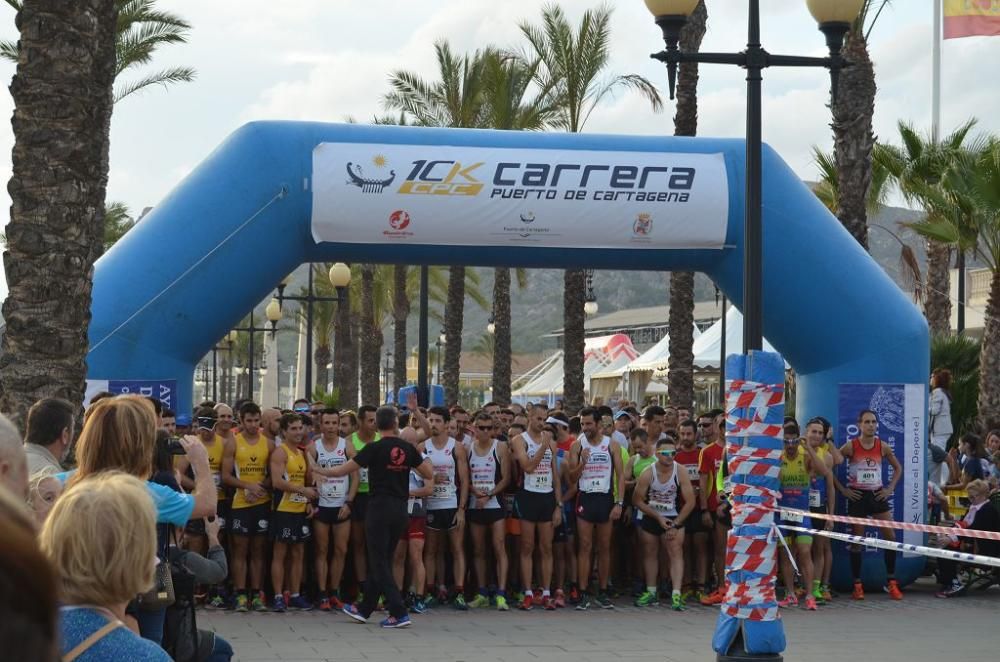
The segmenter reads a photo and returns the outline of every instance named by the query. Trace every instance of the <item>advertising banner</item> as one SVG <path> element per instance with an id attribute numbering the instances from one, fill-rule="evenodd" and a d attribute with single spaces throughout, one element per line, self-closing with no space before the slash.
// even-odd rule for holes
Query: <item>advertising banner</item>
<path id="1" fill-rule="evenodd" d="M 911 523 L 924 523 L 926 501 L 925 444 L 925 419 L 927 387 L 922 384 L 841 384 L 839 391 L 839 428 L 835 441 L 840 445 L 859 436 L 858 415 L 861 410 L 868 409 L 875 412 L 877 419 L 877 437 L 890 446 L 903 469 L 904 475 L 897 485 L 890 506 L 893 520 Z M 922 532 L 903 532 L 901 542 L 919 546 L 924 541 Z M 885 485 L 893 478 L 892 470 L 886 462 L 882 478 Z M 869 528 L 865 534 L 871 537 L 879 537 L 878 529 Z M 866 548 L 865 554 L 882 555 L 879 550 Z M 842 503 L 837 512 L 846 512 L 846 505 Z M 903 557 L 920 556 L 906 552 Z"/>
<path id="2" fill-rule="evenodd" d="M 108 391 L 115 395 L 128 394 L 134 394 L 146 397 L 154 397 L 160 400 L 164 408 L 174 409 L 176 404 L 177 384 L 176 380 L 87 380 L 84 403 L 89 405 L 90 400 L 97 392 Z"/>
<path id="3" fill-rule="evenodd" d="M 379 244 L 390 242 L 463 246 L 506 246 L 580 248 L 686 249 L 722 249 L 726 241 L 729 194 L 725 160 L 722 154 L 698 154 L 527 149 L 352 143 L 322 143 L 313 152 L 313 200 L 312 233 L 316 242 Z"/>

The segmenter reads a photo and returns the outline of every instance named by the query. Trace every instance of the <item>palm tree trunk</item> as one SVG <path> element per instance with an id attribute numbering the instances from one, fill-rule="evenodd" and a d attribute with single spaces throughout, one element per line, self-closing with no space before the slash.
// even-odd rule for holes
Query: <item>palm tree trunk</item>
<path id="1" fill-rule="evenodd" d="M 351 356 L 356 354 L 352 330 L 351 297 L 350 288 L 345 288 L 342 301 L 338 304 L 335 323 L 334 362 L 334 388 L 339 390 L 340 398 L 339 403 L 342 408 L 351 408 L 356 406 L 356 386 L 353 390 L 355 396 L 353 400 L 349 399 L 351 392 Z"/>
<path id="2" fill-rule="evenodd" d="M 690 406 L 694 401 L 693 376 L 693 350 L 694 291 L 695 275 L 691 272 L 671 272 L 670 277 L 670 294 L 668 326 L 670 338 L 670 354 L 668 360 L 668 398 L 671 403 Z M 678 71 L 676 113 L 674 118 L 675 136 L 697 136 L 698 108 L 697 89 L 699 74 L 697 63 L 683 63 Z M 702 0 L 681 31 L 680 46 L 686 52 L 699 52 L 707 28 L 707 6 Z"/>
<path id="3" fill-rule="evenodd" d="M 445 392 L 445 401 L 448 406 L 459 402 L 460 360 L 461 356 L 465 291 L 465 267 L 454 266 L 449 268 L 449 281 L 444 318 L 444 330 L 446 338 L 442 380 Z"/>
<path id="4" fill-rule="evenodd" d="M 354 314 L 350 322 L 351 332 L 351 341 L 345 369 L 345 380 L 341 392 L 341 396 L 349 408 L 353 409 L 364 403 L 359 402 L 359 370 L 361 327 L 360 317 Z"/>
<path id="5" fill-rule="evenodd" d="M 842 55 L 854 65 L 841 71 L 837 93 L 837 101 L 833 106 L 834 153 L 838 179 L 837 196 L 838 217 L 843 225 L 867 251 L 868 245 L 867 201 L 872 179 L 872 153 L 875 141 L 872 127 L 876 90 L 875 74 L 863 32 L 858 28 L 849 32 Z"/>
<path id="6" fill-rule="evenodd" d="M 511 381 L 512 377 L 511 354 L 511 268 L 495 268 L 493 296 L 494 348 L 492 360 L 492 384 L 493 400 L 503 404 L 509 404 L 511 397 Z"/>
<path id="7" fill-rule="evenodd" d="M 407 323 L 410 310 L 410 303 L 407 294 L 408 268 L 403 265 L 395 265 L 393 273 L 393 315 L 394 319 L 393 358 L 393 391 L 398 394 L 399 390 L 407 384 L 406 362 L 409 353 L 407 347 Z"/>
<path id="8" fill-rule="evenodd" d="M 947 245 L 933 241 L 927 241 L 927 285 L 924 300 L 924 308 L 929 328 L 932 334 L 949 334 L 951 329 L 950 267 L 951 248 Z"/>
<path id="9" fill-rule="evenodd" d="M 374 306 L 375 266 L 370 264 L 362 265 L 361 274 L 362 278 L 361 285 L 360 353 L 361 365 L 361 403 L 377 405 L 383 401 L 380 395 L 380 360 L 382 341 L 381 330 L 376 326 Z"/>
<path id="10" fill-rule="evenodd" d="M 318 388 L 324 392 L 329 388 L 330 376 L 327 366 L 331 361 L 331 349 L 328 343 L 317 345 L 314 351 L 315 373 L 315 378 L 314 389 Z M 310 400 L 313 394 L 309 394 Z"/>
<path id="11" fill-rule="evenodd" d="M 981 343 L 979 381 L 978 412 L 981 429 L 988 430 L 1000 427 L 1000 269 L 992 273 L 990 292 L 987 304 L 984 329 Z"/>
<path id="12" fill-rule="evenodd" d="M 585 341 L 585 314 L 584 309 L 586 289 L 586 272 L 582 270 L 566 270 L 564 274 L 564 377 L 563 396 L 565 412 L 574 416 L 585 404 L 584 363 Z"/>
<path id="13" fill-rule="evenodd" d="M 12 175 L 8 187 L 12 202 L 4 263 L 9 293 L 2 310 L 6 325 L 0 349 L 0 409 L 20 426 L 29 407 L 40 397 L 58 396 L 80 406 L 84 397 L 92 285 L 92 265 L 101 252 L 109 160 L 109 131 L 113 105 L 116 11 L 115 0 L 28 0 L 18 15 L 20 58 L 10 88 L 15 106 L 12 122 L 14 139 Z"/>

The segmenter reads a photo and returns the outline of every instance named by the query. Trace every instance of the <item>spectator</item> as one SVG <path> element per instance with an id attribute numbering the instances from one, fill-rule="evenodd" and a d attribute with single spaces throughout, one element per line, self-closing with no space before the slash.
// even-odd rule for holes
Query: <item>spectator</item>
<path id="1" fill-rule="evenodd" d="M 931 445 L 931 463 L 929 475 L 930 480 L 938 484 L 942 484 L 941 475 L 942 465 L 945 460 L 944 455 L 947 450 L 948 443 L 953 433 L 953 428 L 951 416 L 951 399 L 950 388 L 952 377 L 950 370 L 943 368 L 933 370 L 930 380 L 931 390 L 929 401 L 929 441 Z"/>
<path id="2" fill-rule="evenodd" d="M 170 658 L 159 646 L 138 636 L 124 625 L 126 604 L 137 594 L 149 588 L 154 582 L 155 532 L 156 511 L 148 489 L 137 478 L 115 471 L 77 480 L 56 503 L 41 533 L 41 546 L 57 573 L 62 606 L 60 613 L 61 654 L 78 662 L 98 662 L 108 660 L 144 660 L 169 662 Z"/>
<path id="3" fill-rule="evenodd" d="M 0 647 L 5 659 L 46 662 L 57 661 L 58 619 L 55 577 L 51 567 L 39 548 L 35 538 L 35 526 L 19 497 L 0 487 L 0 594 Z"/>
<path id="4" fill-rule="evenodd" d="M 972 481 L 984 478 L 983 464 L 982 460 L 984 456 L 982 440 L 977 434 L 967 433 L 962 436 L 959 447 L 961 454 L 961 472 L 958 482 L 951 483 L 948 488 L 963 489 Z"/>
<path id="5" fill-rule="evenodd" d="M 69 448 L 72 440 L 74 424 L 74 408 L 69 402 L 58 398 L 45 398 L 36 402 L 28 411 L 25 436 L 25 448 L 27 456 L 29 475 L 34 475 L 44 468 L 51 467 L 58 472 L 63 470 L 62 463 Z"/>
<path id="6" fill-rule="evenodd" d="M 989 502 L 989 487 L 983 479 L 969 481 L 966 489 L 970 503 L 969 509 L 959 524 L 963 528 L 985 531 L 1000 532 L 1000 514 L 994 505 Z M 958 561 L 950 559 L 938 559 L 939 580 L 944 588 L 936 596 L 944 598 L 958 596 L 965 588 L 957 578 Z M 1000 542 L 992 540 L 961 538 L 971 546 L 973 553 L 984 556 L 1000 557 Z M 959 537 L 950 537 L 950 542 L 956 546 L 960 543 Z"/>
<path id="7" fill-rule="evenodd" d="M 34 516 L 38 529 L 42 526 L 55 502 L 62 492 L 62 484 L 57 477 L 57 471 L 49 466 L 30 476 L 27 502 Z"/>
<path id="8" fill-rule="evenodd" d="M 27 498 L 28 488 L 28 473 L 26 453 L 19 432 L 12 422 L 4 416 L 0 414 L 0 486 L 5 487 L 13 493 L 23 499 Z"/>

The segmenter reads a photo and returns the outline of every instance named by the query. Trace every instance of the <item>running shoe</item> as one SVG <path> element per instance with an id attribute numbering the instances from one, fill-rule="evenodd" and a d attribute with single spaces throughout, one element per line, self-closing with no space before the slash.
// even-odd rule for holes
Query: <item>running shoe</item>
<path id="1" fill-rule="evenodd" d="M 555 604 L 557 608 L 566 608 L 566 597 L 564 591 L 561 589 L 557 589 L 555 595 Z"/>
<path id="2" fill-rule="evenodd" d="M 524 600 L 525 594 L 519 591 L 515 591 L 512 595 L 512 599 L 515 604 L 519 605 Z"/>
<path id="3" fill-rule="evenodd" d="M 817 603 L 816 599 L 814 595 L 810 594 L 805 599 L 805 609 L 812 611 L 817 611 Z"/>
<path id="4" fill-rule="evenodd" d="M 671 609 L 675 611 L 686 611 L 686 606 L 682 596 L 679 594 L 675 594 L 677 595 L 672 595 L 671 602 Z"/>
<path id="5" fill-rule="evenodd" d="M 468 604 L 468 608 L 476 609 L 480 608 L 484 608 L 490 606 L 490 601 L 488 597 L 481 594 L 477 594 L 475 598 L 470 602 Z M 457 603 L 456 606 L 457 609 Z"/>
<path id="6" fill-rule="evenodd" d="M 411 612 L 417 614 L 422 614 L 426 612 L 428 608 L 426 604 L 421 597 L 417 597 L 413 602 L 412 607 L 410 607 Z"/>
<path id="7" fill-rule="evenodd" d="M 555 610 L 556 608 L 555 602 L 551 595 L 547 596 L 543 596 L 542 601 L 544 610 Z"/>
<path id="8" fill-rule="evenodd" d="M 821 589 L 822 597 L 824 602 L 832 602 L 833 598 L 829 585 L 823 584 Z"/>
<path id="9" fill-rule="evenodd" d="M 276 595 L 273 602 L 272 607 L 272 611 L 278 613 L 283 613 L 287 611 L 287 606 L 283 596 L 281 595 Z"/>
<path id="10" fill-rule="evenodd" d="M 344 607 L 344 603 L 341 601 L 337 595 L 329 596 L 329 601 L 332 609 L 336 610 L 340 610 Z"/>
<path id="11" fill-rule="evenodd" d="M 575 605 L 579 603 L 580 599 L 580 593 L 577 586 L 573 584 L 570 589 L 569 598 L 569 604 Z"/>
<path id="12" fill-rule="evenodd" d="M 501 595 L 496 595 L 496 607 L 498 611 L 508 611 L 509 607 L 507 601 L 505 597 Z"/>
<path id="13" fill-rule="evenodd" d="M 964 591 L 965 587 L 958 579 L 954 579 L 949 586 L 936 593 L 936 597 L 941 598 L 949 598 L 957 595 Z"/>
<path id="14" fill-rule="evenodd" d="M 320 599 L 317 609 L 323 612 L 328 612 L 332 611 L 331 603 L 328 597 L 324 596 Z"/>
<path id="15" fill-rule="evenodd" d="M 596 600 L 597 604 L 603 609 L 613 609 L 614 605 L 609 595 L 605 591 L 598 594 Z"/>
<path id="16" fill-rule="evenodd" d="M 465 611 L 469 610 L 469 605 L 467 604 L 464 596 L 462 593 L 458 593 L 455 597 L 453 601 L 453 605 L 456 610 Z M 487 602 L 488 605 L 488 599 Z"/>
<path id="17" fill-rule="evenodd" d="M 525 595 L 521 601 L 519 605 L 519 609 L 527 611 L 533 609 L 533 595 Z"/>
<path id="18" fill-rule="evenodd" d="M 793 594 L 789 595 L 782 600 L 777 603 L 779 607 L 784 608 L 794 608 L 799 606 L 799 600 L 797 596 Z"/>
<path id="19" fill-rule="evenodd" d="M 241 593 L 236 596 L 235 611 L 241 613 L 245 613 L 249 611 L 248 600 L 247 595 Z"/>
<path id="20" fill-rule="evenodd" d="M 703 597 L 700 601 L 701 604 L 707 606 L 712 606 L 721 604 L 725 599 L 725 592 L 724 588 L 718 588 L 715 592 Z"/>
<path id="21" fill-rule="evenodd" d="M 886 590 L 892 600 L 903 600 L 903 594 L 899 588 L 898 581 L 894 579 L 890 579 L 886 588 Z"/>
<path id="22" fill-rule="evenodd" d="M 297 611 L 310 611 L 314 609 L 314 605 L 310 602 L 302 595 L 298 595 L 291 598 L 291 599 L 288 603 L 288 608 Z"/>
<path id="23" fill-rule="evenodd" d="M 226 608 L 226 602 L 220 595 L 216 595 L 209 600 L 205 605 L 205 608 L 211 610 L 221 610 Z"/>
<path id="24" fill-rule="evenodd" d="M 266 612 L 268 609 L 266 603 L 265 597 L 263 592 L 261 590 L 251 601 L 251 609 L 256 612 Z"/>
<path id="25" fill-rule="evenodd" d="M 645 592 L 645 588 L 642 580 L 637 579 L 633 581 L 632 588 L 632 597 L 635 598 L 641 597 L 641 595 Z"/>
<path id="26" fill-rule="evenodd" d="M 411 621 L 408 615 L 405 615 L 399 618 L 391 616 L 381 621 L 380 626 L 387 629 L 398 628 L 405 628 L 411 626 Z"/>
<path id="27" fill-rule="evenodd" d="M 436 600 L 438 604 L 443 605 L 447 604 L 449 600 L 447 590 L 441 587 L 436 595 Z"/>
<path id="28" fill-rule="evenodd" d="M 865 599 L 865 595 L 863 586 L 860 581 L 855 581 L 853 585 L 852 599 L 860 601 Z"/>
<path id="29" fill-rule="evenodd" d="M 644 591 L 634 602 L 635 606 L 640 607 L 651 607 L 659 605 L 659 600 L 656 592 Z"/>
<path id="30" fill-rule="evenodd" d="M 699 587 L 694 590 L 694 591 L 691 597 L 695 603 L 701 603 L 706 596 L 703 590 Z M 690 600 L 684 599 L 685 604 Z"/>
<path id="31" fill-rule="evenodd" d="M 591 605 L 591 599 L 589 593 L 583 593 L 580 598 L 580 599 L 575 608 L 577 610 L 581 611 L 585 611 L 589 609 Z"/>
<path id="32" fill-rule="evenodd" d="M 367 623 L 367 618 L 361 614 L 355 604 L 348 604 L 340 611 L 355 621 L 361 623 Z"/>

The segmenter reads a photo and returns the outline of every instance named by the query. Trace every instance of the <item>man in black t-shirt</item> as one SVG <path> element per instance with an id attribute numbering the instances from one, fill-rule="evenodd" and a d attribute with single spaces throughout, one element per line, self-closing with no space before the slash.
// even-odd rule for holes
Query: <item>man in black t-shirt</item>
<path id="1" fill-rule="evenodd" d="M 410 626 L 410 619 L 392 573 L 392 556 L 398 541 L 408 525 L 407 503 L 409 492 L 409 473 L 412 468 L 425 480 L 433 479 L 433 470 L 430 460 L 424 459 L 413 445 L 399 438 L 397 411 L 392 407 L 385 406 L 376 410 L 376 423 L 381 439 L 367 444 L 350 461 L 335 467 L 323 468 L 311 463 L 311 471 L 317 475 L 335 477 L 345 476 L 361 468 L 367 468 L 370 488 L 369 506 L 365 522 L 367 542 L 368 576 L 361 605 L 348 604 L 342 611 L 355 620 L 364 623 L 375 609 L 379 596 L 384 594 L 390 616 L 381 622 L 382 628 L 398 628 Z"/>

